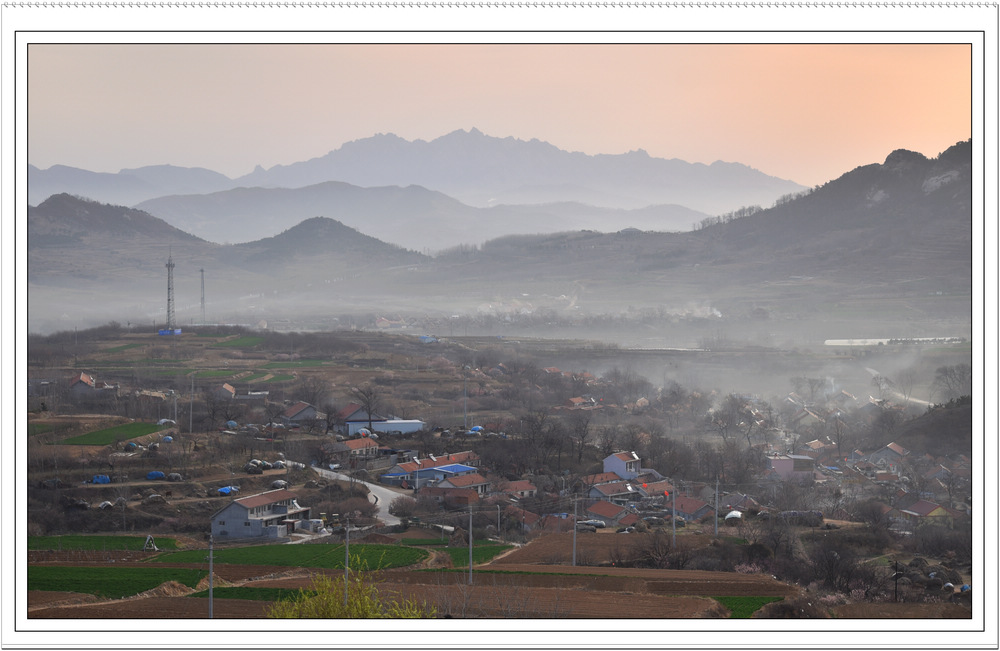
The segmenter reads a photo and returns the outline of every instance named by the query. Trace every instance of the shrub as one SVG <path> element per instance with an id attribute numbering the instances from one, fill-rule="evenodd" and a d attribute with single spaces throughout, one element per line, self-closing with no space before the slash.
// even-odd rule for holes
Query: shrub
<path id="1" fill-rule="evenodd" d="M 339 577 L 335 579 L 323 574 L 314 577 L 311 587 L 307 590 L 301 590 L 296 598 L 277 602 L 267 612 L 267 616 L 273 618 L 346 618 L 361 619 L 384 618 L 436 618 L 436 608 L 414 599 L 391 598 L 381 593 L 375 575 L 367 572 L 352 572 L 349 577 Z"/>
<path id="2" fill-rule="evenodd" d="M 392 500 L 389 507 L 389 513 L 400 518 L 409 518 L 414 515 L 417 505 L 417 501 L 411 497 L 404 495 L 400 495 Z"/>
<path id="3" fill-rule="evenodd" d="M 795 619 L 810 619 L 829 618 L 827 611 L 812 597 L 806 595 L 800 597 L 778 601 L 765 605 L 753 614 L 752 618 Z"/>

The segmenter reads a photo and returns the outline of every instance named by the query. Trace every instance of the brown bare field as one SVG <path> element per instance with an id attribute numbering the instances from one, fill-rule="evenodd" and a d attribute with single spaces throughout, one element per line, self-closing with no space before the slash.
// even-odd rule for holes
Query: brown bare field
<path id="1" fill-rule="evenodd" d="M 634 533 L 628 534 L 617 534 L 612 530 L 607 529 L 596 533 L 578 533 L 576 539 L 577 565 L 610 565 L 613 557 L 626 559 L 638 553 L 638 549 L 644 545 L 651 534 Z M 573 532 L 562 532 L 540 536 L 522 547 L 493 561 L 492 565 L 531 564 L 571 564 L 573 552 Z M 677 537 L 677 545 L 689 548 L 697 548 L 710 545 L 711 537 L 680 532 Z"/>
<path id="2" fill-rule="evenodd" d="M 488 563 L 473 568 L 471 586 L 468 571 L 418 571 L 414 568 L 383 571 L 378 576 L 380 588 L 386 594 L 409 597 L 436 607 L 439 616 L 460 618 L 640 618 L 663 619 L 728 617 L 728 612 L 712 596 L 770 596 L 794 599 L 803 596 L 802 589 L 761 574 L 656 569 L 572 564 L 572 532 L 544 535 Z M 188 596 L 195 590 L 170 582 L 145 594 L 123 600 L 101 601 L 95 596 L 70 593 L 28 592 L 29 618 L 79 618 L 102 619 L 131 618 L 207 618 L 207 600 Z M 341 570 L 215 564 L 215 585 L 269 588 L 308 588 L 317 572 L 341 577 Z M 970 618 L 970 609 L 954 603 L 870 603 L 838 606 L 830 610 L 832 617 L 850 619 L 889 618 Z M 578 559 L 588 554 L 596 558 L 610 554 L 627 555 L 644 544 L 645 534 L 618 534 L 603 532 L 577 536 Z M 264 618 L 270 603 L 232 599 L 215 599 L 213 615 L 219 618 Z M 148 565 L 125 552 L 117 559 L 108 558 L 109 552 L 93 553 L 89 563 L 95 566 L 136 567 Z M 81 558 L 38 557 L 31 561 L 49 564 L 81 565 Z M 710 544 L 708 536 L 678 535 L 678 544 L 701 545 Z M 165 567 L 207 569 L 206 564 L 161 564 Z M 196 589 L 207 589 L 207 578 Z"/>

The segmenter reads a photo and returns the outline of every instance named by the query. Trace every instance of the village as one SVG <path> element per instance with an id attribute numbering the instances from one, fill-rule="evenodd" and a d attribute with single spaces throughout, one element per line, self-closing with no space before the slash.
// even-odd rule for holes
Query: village
<path id="1" fill-rule="evenodd" d="M 600 375 L 504 359 L 501 352 L 434 343 L 381 334 L 350 345 L 324 363 L 301 363 L 320 356 L 281 357 L 255 338 L 252 350 L 228 351 L 211 366 L 230 367 L 221 373 L 190 370 L 160 387 L 153 380 L 129 387 L 122 372 L 78 370 L 60 380 L 48 373 L 29 380 L 35 442 L 53 442 L 29 449 L 29 530 L 35 534 L 133 532 L 161 536 L 178 534 L 222 545 L 379 540 L 413 529 L 452 539 L 456 546 L 487 539 L 529 548 L 555 536 L 573 535 L 573 563 L 726 572 L 753 563 L 781 580 L 806 585 L 817 582 L 850 595 L 860 587 L 875 600 L 900 573 L 885 571 L 863 580 L 842 568 L 821 568 L 818 542 L 802 543 L 809 531 L 865 531 L 865 542 L 851 541 L 837 553 L 855 559 L 854 571 L 868 559 L 893 550 L 950 561 L 950 570 L 906 576 L 905 583 L 926 598 L 967 599 L 971 594 L 972 469 L 968 397 L 956 394 L 941 404 L 915 413 L 874 382 L 872 394 L 860 397 L 797 377 L 788 393 L 768 401 L 751 394 L 706 392 L 672 383 L 657 388 L 637 374 L 616 368 Z M 102 424 L 148 422 L 156 426 L 142 437 L 119 436 L 104 445 L 79 445 L 55 424 L 81 421 L 77 413 Z M 189 339 L 201 356 L 249 336 L 238 333 Z M 576 543 L 610 536 L 631 546 L 576 556 Z M 91 358 L 122 356 L 127 338 L 93 346 Z M 729 535 L 747 544 L 735 557 L 705 543 Z M 154 373 L 118 362 L 133 378 Z M 666 541 L 666 553 L 655 554 L 646 540 Z M 252 377 L 279 378 L 278 383 L 245 381 Z"/>

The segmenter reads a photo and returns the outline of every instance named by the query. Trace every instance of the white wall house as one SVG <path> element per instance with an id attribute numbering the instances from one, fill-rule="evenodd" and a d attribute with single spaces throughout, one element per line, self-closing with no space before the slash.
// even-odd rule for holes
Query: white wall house
<path id="1" fill-rule="evenodd" d="M 242 538 L 283 538 L 310 519 L 310 508 L 300 506 L 296 500 L 296 494 L 283 488 L 237 499 L 231 502 L 214 514 L 211 519 L 211 528 L 213 537 L 218 540 Z"/>
<path id="2" fill-rule="evenodd" d="M 627 480 L 636 478 L 640 473 L 640 458 L 633 452 L 619 452 L 608 456 L 604 460 L 604 472 L 613 472 L 623 479 Z"/>

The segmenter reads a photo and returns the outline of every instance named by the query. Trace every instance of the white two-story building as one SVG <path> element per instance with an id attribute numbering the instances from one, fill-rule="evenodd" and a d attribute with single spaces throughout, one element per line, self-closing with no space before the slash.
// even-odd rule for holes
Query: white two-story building
<path id="1" fill-rule="evenodd" d="M 310 508 L 301 506 L 296 502 L 297 494 L 285 489 L 279 489 L 237 499 L 231 502 L 214 514 L 211 519 L 211 528 L 213 537 L 218 540 L 242 538 L 279 538 L 286 537 L 310 518 Z"/>

